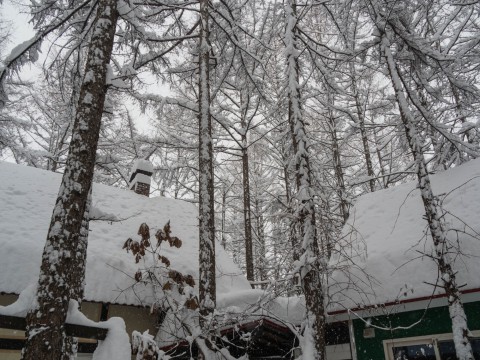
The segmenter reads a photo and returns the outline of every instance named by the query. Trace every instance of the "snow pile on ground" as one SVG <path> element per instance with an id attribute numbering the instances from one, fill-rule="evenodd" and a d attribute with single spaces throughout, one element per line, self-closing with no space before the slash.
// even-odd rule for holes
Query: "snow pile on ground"
<path id="1" fill-rule="evenodd" d="M 338 310 L 424 297 L 444 293 L 442 288 L 429 285 L 438 283 L 436 263 L 428 256 L 432 253 L 432 241 L 430 236 L 426 238 L 427 223 L 424 217 L 423 204 L 415 182 L 361 196 L 355 204 L 331 262 L 331 266 L 336 269 L 330 282 L 330 292 L 333 296 L 332 310 Z M 449 239 L 454 249 L 451 257 L 454 261 L 454 269 L 458 272 L 457 285 L 466 285 L 462 290 L 480 288 L 480 223 L 479 219 L 480 201 L 480 160 L 473 160 L 463 165 L 431 176 L 434 194 L 443 199 L 443 207 L 448 212 L 445 218 L 449 226 Z M 457 250 L 463 254 L 458 256 Z"/>
<path id="2" fill-rule="evenodd" d="M 130 191 L 111 187 L 100 184 L 94 184 L 92 197 L 93 217 L 101 219 L 90 223 L 86 278 L 85 300 L 133 305 L 150 304 L 152 290 L 139 286 L 131 288 L 135 282 L 133 277 L 138 268 L 133 256 L 121 248 L 128 238 L 138 239 L 137 233 L 141 223 L 146 222 L 153 234 L 170 220 L 173 235 L 181 239 L 184 245 L 180 248 L 164 246 L 162 252 L 171 262 L 170 268 L 178 271 L 185 275 L 192 275 L 198 285 L 198 213 L 196 207 L 188 202 L 160 197 L 148 198 Z M 0 234 L 0 245 L 2 250 L 0 254 L 0 292 L 18 294 L 30 284 L 37 283 L 41 259 L 51 215 L 62 175 L 38 169 L 7 163 L 0 163 Z M 234 289 L 249 289 L 250 285 L 239 269 L 232 261 L 221 246 L 217 246 L 216 262 L 217 270 L 217 294 L 227 293 Z"/>

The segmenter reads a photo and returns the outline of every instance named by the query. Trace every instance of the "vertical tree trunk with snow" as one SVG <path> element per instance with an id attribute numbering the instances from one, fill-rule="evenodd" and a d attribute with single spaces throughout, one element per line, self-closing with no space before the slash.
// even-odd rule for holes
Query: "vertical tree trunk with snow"
<path id="1" fill-rule="evenodd" d="M 467 121 L 467 117 L 461 99 L 460 94 L 460 90 L 456 87 L 450 81 L 450 85 L 452 92 L 453 97 L 455 101 L 457 115 L 462 125 L 462 127 L 466 125 Z M 466 137 L 469 144 L 473 144 L 475 140 L 475 131 L 472 132 L 473 126 L 468 126 L 463 133 L 462 137 Z M 460 158 L 461 162 L 465 162 L 465 161 L 469 160 L 470 155 L 465 154 Z"/>
<path id="2" fill-rule="evenodd" d="M 468 337 L 470 333 L 468 329 L 466 315 L 460 297 L 460 292 L 456 282 L 455 274 L 448 251 L 447 226 L 444 221 L 442 211 L 432 190 L 428 171 L 423 153 L 422 144 L 417 132 L 415 119 L 411 112 L 404 93 L 402 84 L 390 46 L 390 42 L 383 33 L 381 45 L 383 53 L 386 59 L 389 72 L 399 108 L 407 139 L 415 162 L 420 192 L 424 206 L 426 218 L 428 223 L 434 245 L 434 257 L 440 273 L 442 286 L 445 290 L 448 300 L 449 311 L 452 322 L 453 338 L 457 356 L 459 360 L 474 360 L 473 353 Z"/>
<path id="3" fill-rule="evenodd" d="M 76 270 L 70 273 L 70 283 L 71 285 L 70 294 L 72 300 L 76 300 L 80 307 L 84 296 L 84 292 L 87 248 L 89 227 L 89 220 L 92 197 L 92 191 L 90 187 L 87 199 L 86 205 L 79 236 L 78 241 L 76 244 L 71 261 L 70 267 Z M 75 359 L 78 346 L 78 338 L 72 337 L 67 337 L 65 343 L 65 353 L 62 360 L 71 360 Z"/>
<path id="4" fill-rule="evenodd" d="M 87 197 L 84 214 L 79 235 L 78 240 L 74 245 L 74 253 L 71 259 L 71 267 L 77 270 L 70 273 L 70 282 L 71 286 L 70 291 L 70 298 L 77 301 L 80 306 L 84 296 L 85 275 L 86 266 L 86 261 L 89 226 L 89 220 L 92 197 L 92 188 L 90 187 Z M 81 277 L 77 275 L 81 273 Z"/>
<path id="5" fill-rule="evenodd" d="M 257 240 L 255 248 L 256 252 L 255 256 L 258 270 L 257 280 L 262 281 L 262 282 L 267 280 L 266 261 L 266 252 L 265 229 L 265 221 L 263 215 L 263 208 L 260 203 L 259 197 L 262 196 L 256 191 L 255 204 L 256 237 Z M 266 288 L 266 284 L 262 284 L 261 288 Z"/>
<path id="6" fill-rule="evenodd" d="M 340 152 L 339 142 L 337 132 L 337 128 L 333 112 L 331 109 L 329 109 L 327 118 L 331 139 L 332 157 L 334 170 L 337 181 L 337 186 L 336 186 L 339 199 L 340 209 L 341 214 L 343 218 L 343 224 L 348 220 L 349 214 L 349 205 L 346 198 L 346 190 L 343 171 L 341 159 Z M 331 249 L 333 245 L 328 243 L 327 242 L 326 246 L 329 258 L 330 257 Z M 331 96 L 327 88 L 330 103 L 333 103 Z"/>
<path id="7" fill-rule="evenodd" d="M 325 356 L 325 316 L 322 274 L 322 263 L 319 251 L 316 223 L 316 210 L 314 202 L 314 193 L 307 142 L 306 129 L 301 111 L 299 80 L 299 51 L 297 47 L 297 20 L 295 0 L 286 0 L 285 5 L 286 9 L 285 52 L 287 59 L 287 83 L 289 105 L 288 116 L 293 146 L 293 159 L 295 170 L 297 190 L 296 199 L 296 212 L 301 246 L 299 264 L 299 269 L 302 286 L 305 297 L 307 313 L 304 341 L 302 348 L 305 358 L 316 360 L 323 360 Z"/>
<path id="8" fill-rule="evenodd" d="M 349 215 L 349 204 L 346 197 L 347 197 L 343 171 L 341 159 L 340 155 L 340 151 L 338 137 L 335 127 L 332 127 L 331 131 L 332 143 L 332 151 L 333 163 L 337 180 L 337 190 L 339 198 L 340 204 L 340 208 L 343 219 L 343 224 L 345 224 L 348 219 Z M 327 244 L 327 248 L 331 248 L 331 244 Z"/>
<path id="9" fill-rule="evenodd" d="M 282 151 L 283 171 L 285 187 L 285 191 L 286 203 L 288 207 L 287 212 L 288 210 L 289 216 L 293 214 L 292 203 L 292 199 L 290 178 L 288 162 L 288 158 L 285 154 L 285 158 Z M 298 250 L 299 244 L 295 226 L 292 226 L 290 221 L 290 229 L 289 233 L 292 250 L 292 257 L 294 261 L 298 260 L 299 258 Z"/>
<path id="10" fill-rule="evenodd" d="M 254 270 L 253 247 L 252 227 L 251 218 L 250 182 L 249 171 L 248 141 L 247 136 L 247 124 L 246 119 L 249 99 L 249 95 L 242 93 L 240 97 L 241 109 L 242 112 L 241 117 L 241 123 L 242 129 L 241 138 L 242 170 L 243 200 L 244 228 L 245 236 L 245 258 L 247 277 L 248 281 L 254 281 Z"/>
<path id="11" fill-rule="evenodd" d="M 95 158 L 106 91 L 106 73 L 112 50 L 117 19 L 116 0 L 99 0 L 92 37 L 89 47 L 84 78 L 78 103 L 66 167 L 53 213 L 42 258 L 37 296 L 38 308 L 31 310 L 27 316 L 27 340 L 21 358 L 30 360 L 61 359 L 65 352 L 65 335 L 64 326 L 70 298 L 81 294 L 74 288 L 83 283 L 84 273 L 84 254 L 76 254 L 77 250 L 86 251 L 86 245 L 82 231 L 82 224 L 93 177 Z M 73 269 L 72 263 L 79 266 L 83 258 L 83 265 Z"/>
<path id="12" fill-rule="evenodd" d="M 210 87 L 209 68 L 210 56 L 208 0 L 200 0 L 200 12 L 199 67 L 199 187 L 199 297 L 200 325 L 204 331 L 208 323 L 207 318 L 212 315 L 216 305 L 215 252 L 214 203 L 213 155 L 212 128 L 210 105 Z"/>
<path id="13" fill-rule="evenodd" d="M 374 174 L 368 138 L 365 126 L 365 120 L 364 111 L 363 111 L 359 93 L 357 88 L 356 75 L 354 64 L 350 62 L 350 68 L 352 79 L 352 87 L 355 104 L 357 115 L 357 125 L 360 131 L 365 159 L 365 163 L 367 168 L 367 173 L 369 177 L 369 187 L 371 192 L 375 192 L 375 174 Z"/>
<path id="14" fill-rule="evenodd" d="M 221 242 L 220 242 L 223 248 L 226 249 L 226 239 L 225 235 L 226 229 L 225 223 L 226 225 L 226 203 L 227 191 L 228 191 L 225 186 L 222 189 L 222 197 L 221 218 Z"/>
<path id="15" fill-rule="evenodd" d="M 380 185 L 384 188 L 388 188 L 389 179 L 388 175 L 386 175 L 385 167 L 382 155 L 380 149 L 381 145 L 378 138 L 376 129 L 374 129 L 373 132 L 374 142 L 374 146 L 377 157 L 379 169 L 380 171 L 382 184 Z"/>

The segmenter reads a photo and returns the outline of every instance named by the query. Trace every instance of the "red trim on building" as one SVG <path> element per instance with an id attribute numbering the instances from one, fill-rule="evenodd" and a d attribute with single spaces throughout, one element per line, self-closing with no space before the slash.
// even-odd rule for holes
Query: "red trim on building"
<path id="1" fill-rule="evenodd" d="M 188 342 L 186 340 L 182 340 L 173 344 L 162 347 L 159 349 L 165 352 L 169 351 L 175 348 L 179 348 L 186 347 L 190 346 Z"/>
<path id="2" fill-rule="evenodd" d="M 257 320 L 251 321 L 237 325 L 234 327 L 225 328 L 219 332 L 222 336 L 228 333 L 240 330 L 251 330 L 258 326 L 264 326 L 273 330 L 287 334 L 291 330 L 286 326 L 282 325 L 272 321 L 265 318 L 262 318 Z"/>
<path id="3" fill-rule="evenodd" d="M 233 327 L 229 327 L 221 330 L 220 331 L 221 336 L 236 332 L 240 330 L 245 330 L 249 331 L 253 329 L 262 325 L 275 331 L 280 332 L 286 334 L 290 334 L 290 329 L 286 326 L 284 326 L 270 320 L 263 318 L 251 321 L 237 325 Z M 186 347 L 190 346 L 188 342 L 184 340 L 179 341 L 179 342 L 159 348 L 163 351 L 166 352 L 178 347 L 179 348 Z"/>
<path id="4" fill-rule="evenodd" d="M 290 329 L 286 326 L 280 324 L 265 318 L 251 321 L 221 330 L 220 333 L 222 336 L 240 330 L 251 330 L 258 326 L 265 326 L 273 330 L 287 334 L 290 333 Z M 347 310 L 340 310 L 328 312 L 328 315 L 336 315 L 348 313 L 350 311 L 362 311 L 382 307 L 404 304 L 433 299 L 445 298 L 447 294 L 436 294 L 438 295 L 427 296 L 402 300 L 376 305 L 371 305 L 363 307 L 359 307 Z M 162 351 L 166 352 L 177 347 L 188 347 L 189 343 L 187 341 L 183 340 L 178 342 L 161 348 Z M 475 288 L 461 291 L 461 294 L 480 293 L 480 288 Z"/>
<path id="5" fill-rule="evenodd" d="M 405 304 L 415 302 L 441 298 L 445 298 L 447 294 L 438 294 L 434 295 L 421 297 L 402 300 L 397 301 L 393 302 L 389 302 L 382 304 L 370 305 L 363 307 L 359 307 L 351 309 L 333 311 L 328 313 L 328 315 L 336 315 L 348 313 L 350 311 L 356 312 L 359 311 L 363 311 L 380 307 L 384 307 Z M 476 288 L 474 289 L 470 289 L 461 291 L 461 294 L 480 293 L 480 288 Z"/>

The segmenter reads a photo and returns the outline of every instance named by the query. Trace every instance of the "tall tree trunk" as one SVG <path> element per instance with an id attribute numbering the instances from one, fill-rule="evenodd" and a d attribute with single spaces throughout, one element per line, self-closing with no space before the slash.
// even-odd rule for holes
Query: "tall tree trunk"
<path id="1" fill-rule="evenodd" d="M 349 214 L 349 205 L 346 198 L 346 191 L 343 173 L 342 163 L 341 161 L 339 144 L 336 125 L 334 116 L 333 112 L 330 108 L 328 111 L 328 125 L 331 137 L 332 147 L 332 154 L 333 164 L 335 176 L 337 180 L 337 193 L 339 198 L 340 210 L 343 220 L 343 225 L 348 220 Z M 326 246 L 329 258 L 331 252 L 332 244 L 327 243 Z M 330 92 L 327 88 L 329 100 L 329 103 L 333 104 Z"/>
<path id="2" fill-rule="evenodd" d="M 296 228 L 291 221 L 291 217 L 293 217 L 292 189 L 291 187 L 288 161 L 288 157 L 282 150 L 283 170 L 285 186 L 286 204 L 288 207 L 287 211 L 290 217 L 288 219 L 289 225 L 289 232 L 290 242 L 292 249 L 292 257 L 294 261 L 299 260 L 298 247 L 299 247 L 298 238 L 296 231 Z"/>
<path id="3" fill-rule="evenodd" d="M 389 178 L 385 171 L 384 166 L 383 159 L 380 148 L 377 133 L 378 132 L 374 129 L 373 133 L 375 144 L 375 150 L 378 160 L 379 167 L 380 173 L 382 177 L 381 179 L 383 188 L 388 188 L 389 180 Z"/>
<path id="4" fill-rule="evenodd" d="M 367 173 L 370 178 L 369 181 L 369 188 L 371 192 L 375 192 L 375 174 L 374 174 L 368 138 L 365 126 L 365 117 L 357 87 L 356 77 L 356 73 L 355 68 L 353 63 L 350 63 L 350 68 L 352 79 L 352 87 L 355 104 L 357 115 L 357 125 L 360 131 L 361 138 L 364 152 L 365 162 L 367 169 Z"/>
<path id="5" fill-rule="evenodd" d="M 265 221 L 263 215 L 263 208 L 259 201 L 260 194 L 256 190 L 255 203 L 254 201 L 255 207 L 256 233 L 257 237 L 256 248 L 256 258 L 258 273 L 257 279 L 262 282 L 267 280 L 266 263 L 266 254 L 265 227 Z M 266 288 L 266 284 L 262 284 L 260 288 Z M 257 175 L 260 176 L 260 174 Z"/>
<path id="6" fill-rule="evenodd" d="M 349 68 L 351 81 L 351 85 L 357 116 L 356 124 L 360 132 L 367 171 L 367 174 L 370 178 L 368 182 L 370 192 L 375 191 L 375 183 L 373 166 L 369 143 L 365 125 L 365 112 L 363 108 L 357 84 L 357 76 L 356 72 L 355 61 L 349 61 Z M 356 53 L 355 47 L 356 43 L 360 12 L 355 12 L 354 14 L 355 20 L 348 18 L 352 21 L 346 24 L 349 29 L 349 35 L 344 39 L 345 45 L 352 53 Z"/>
<path id="7" fill-rule="evenodd" d="M 287 210 L 286 222 L 284 223 L 285 229 L 288 235 L 287 241 L 288 241 L 291 248 L 293 263 L 299 259 L 300 245 L 299 239 L 295 222 L 291 220 L 294 218 L 294 205 L 293 200 L 290 170 L 290 165 L 289 163 L 292 156 L 287 153 L 292 149 L 284 149 L 282 144 L 282 153 L 283 171 L 285 187 L 285 194 Z M 288 296 L 300 295 L 298 289 L 299 282 L 297 277 L 293 277 L 290 282 L 290 288 L 288 292 Z M 273 237 L 277 239 L 281 238 L 280 234 L 282 234 L 280 230 L 279 235 Z M 274 273 L 279 275 L 279 268 L 277 267 Z M 273 251 L 277 251 L 276 245 Z M 279 277 L 275 274 L 275 278 Z M 276 260 L 277 256 L 274 257 Z"/>
<path id="8" fill-rule="evenodd" d="M 453 338 L 457 356 L 459 360 L 474 360 L 473 353 L 468 337 L 470 333 L 467 324 L 467 318 L 460 297 L 460 292 L 456 282 L 455 273 L 452 267 L 452 262 L 448 254 L 447 227 L 444 221 L 443 214 L 437 199 L 433 193 L 420 139 L 417 132 L 415 120 L 403 92 L 402 82 L 390 47 L 390 43 L 385 34 L 382 35 L 382 50 L 386 59 L 390 76 L 395 93 L 406 135 L 416 165 L 419 187 L 426 215 L 434 246 L 434 257 L 440 273 L 441 282 L 447 296 L 449 311 L 452 323 Z"/>
<path id="9" fill-rule="evenodd" d="M 225 234 L 226 228 L 225 223 L 226 225 L 226 203 L 227 191 L 228 191 L 224 186 L 222 190 L 222 198 L 221 219 L 221 244 L 224 249 L 226 249 L 226 239 Z"/>
<path id="10" fill-rule="evenodd" d="M 79 236 L 78 242 L 74 251 L 70 267 L 78 270 L 71 273 L 70 281 L 71 285 L 71 289 L 70 292 L 72 300 L 76 300 L 80 308 L 84 296 L 84 292 L 87 248 L 88 243 L 89 221 L 90 211 L 92 199 L 92 188 L 89 189 L 86 205 Z M 78 339 L 74 337 L 67 337 L 65 344 L 65 353 L 62 360 L 75 360 L 78 347 Z M 77 275 L 81 273 L 81 277 Z"/>
<path id="11" fill-rule="evenodd" d="M 27 314 L 26 344 L 21 358 L 30 360 L 61 359 L 65 351 L 65 334 L 64 325 L 70 300 L 77 291 L 78 282 L 83 284 L 84 274 L 84 266 L 71 267 L 72 263 L 79 265 L 85 254 L 76 254 L 77 250 L 86 252 L 86 244 L 82 244 L 84 236 L 80 235 L 93 175 L 98 139 L 106 92 L 106 73 L 112 50 L 117 19 L 116 0 L 99 0 L 97 13 L 88 52 L 84 79 L 81 89 L 65 171 L 54 209 L 42 258 L 37 295 L 38 307 Z"/>
<path id="12" fill-rule="evenodd" d="M 305 297 L 307 313 L 305 333 L 304 351 L 306 356 L 313 360 L 323 360 L 325 356 L 325 316 L 322 271 L 323 265 L 320 257 L 316 224 L 316 210 L 314 202 L 314 190 L 312 184 L 312 176 L 309 157 L 305 124 L 302 116 L 299 83 L 299 64 L 297 42 L 297 24 L 296 5 L 295 0 L 287 0 L 285 3 L 287 24 L 285 34 L 286 55 L 287 59 L 288 115 L 293 147 L 293 162 L 295 166 L 295 171 L 297 190 L 296 196 L 297 216 L 301 248 L 299 263 L 299 269 L 302 287 Z"/>
<path id="13" fill-rule="evenodd" d="M 462 132 L 460 135 L 463 140 L 467 137 L 468 144 L 472 145 L 476 145 L 478 149 L 478 142 L 477 131 L 474 124 L 467 124 L 468 120 L 466 111 L 460 95 L 460 91 L 455 85 L 450 82 L 450 85 L 455 102 L 456 108 L 456 114 L 462 125 Z M 467 153 L 463 151 L 459 153 L 459 163 L 463 163 L 470 160 L 477 158 L 471 152 Z M 452 128 L 455 126 L 453 124 Z"/>
<path id="14" fill-rule="evenodd" d="M 241 148 L 242 158 L 242 171 L 243 193 L 244 234 L 245 238 L 245 260 L 247 276 L 247 280 L 254 281 L 254 271 L 253 248 L 252 226 L 251 219 L 250 181 L 249 172 L 248 142 L 247 135 L 247 124 L 246 120 L 249 98 L 248 93 L 247 95 L 241 94 L 241 106 L 242 110 L 241 119 L 241 123 L 242 129 L 241 138 L 242 150 Z"/>
<path id="15" fill-rule="evenodd" d="M 208 318 L 212 315 L 216 305 L 215 253 L 214 201 L 213 157 L 212 126 L 210 107 L 210 87 L 209 68 L 210 56 L 208 0 L 200 0 L 200 20 L 199 73 L 199 193 L 199 297 L 200 325 L 205 332 L 209 323 Z"/>
<path id="16" fill-rule="evenodd" d="M 460 95 L 460 92 L 458 88 L 450 81 L 450 87 L 452 91 L 453 97 L 455 101 L 456 109 L 456 113 L 462 125 L 463 125 L 467 122 L 467 118 L 464 110 Z M 468 130 L 462 134 L 462 137 L 467 137 L 467 139 L 468 143 L 472 144 L 473 142 L 473 138 L 472 134 L 470 130 Z"/>

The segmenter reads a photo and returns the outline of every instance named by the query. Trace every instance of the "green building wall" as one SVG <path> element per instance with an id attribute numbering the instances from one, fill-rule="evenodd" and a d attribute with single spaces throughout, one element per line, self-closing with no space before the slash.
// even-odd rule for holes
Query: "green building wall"
<path id="1" fill-rule="evenodd" d="M 451 323 L 447 307 L 440 307 L 423 310 L 398 313 L 394 313 L 384 316 L 377 316 L 370 318 L 372 325 L 388 328 L 392 328 L 402 326 L 406 327 L 416 322 L 423 317 L 422 321 L 410 329 L 389 331 L 376 328 L 374 338 L 364 338 L 363 332 L 366 327 L 365 322 L 361 320 L 353 320 L 354 333 L 357 353 L 357 360 L 378 360 L 385 359 L 383 344 L 383 340 L 395 339 L 409 337 L 421 336 L 433 334 L 452 333 Z M 472 303 L 464 304 L 470 330 L 480 330 L 480 302 L 474 302 Z"/>

